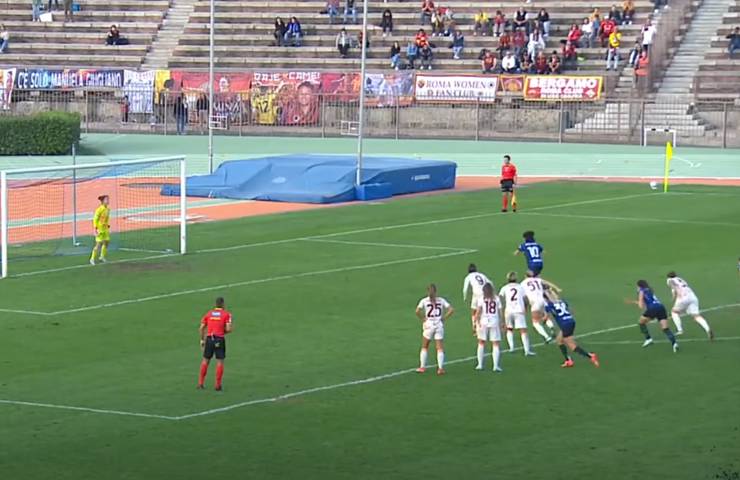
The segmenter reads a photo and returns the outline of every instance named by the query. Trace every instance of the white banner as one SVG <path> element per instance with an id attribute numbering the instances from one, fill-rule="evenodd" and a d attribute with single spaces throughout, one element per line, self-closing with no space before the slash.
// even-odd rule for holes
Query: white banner
<path id="1" fill-rule="evenodd" d="M 0 110 L 9 110 L 11 106 L 12 93 L 16 79 L 16 68 L 10 69 L 0 69 Z"/>
<path id="2" fill-rule="evenodd" d="M 415 85 L 415 94 L 416 100 L 421 102 L 428 101 L 472 102 L 478 101 L 485 102 L 494 102 L 498 85 L 498 77 L 494 75 L 467 75 L 463 74 L 455 75 L 440 75 L 418 72 L 416 76 Z"/>
<path id="3" fill-rule="evenodd" d="M 153 109 L 153 99 L 155 71 L 144 71 L 142 72 L 130 70 L 124 70 L 124 94 L 128 99 L 130 113 L 152 113 Z"/>

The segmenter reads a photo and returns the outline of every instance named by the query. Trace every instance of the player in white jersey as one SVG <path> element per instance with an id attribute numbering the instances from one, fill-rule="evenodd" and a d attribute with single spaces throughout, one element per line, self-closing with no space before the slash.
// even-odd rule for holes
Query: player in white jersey
<path id="1" fill-rule="evenodd" d="M 514 352 L 514 338 L 513 329 L 519 330 L 522 341 L 525 356 L 531 356 L 536 354 L 531 351 L 526 322 L 526 296 L 524 290 L 517 280 L 517 276 L 515 272 L 509 272 L 507 275 L 507 284 L 502 287 L 498 295 L 503 297 L 505 302 L 505 314 L 506 336 L 509 347 L 509 352 Z"/>
<path id="2" fill-rule="evenodd" d="M 520 283 L 526 295 L 530 309 L 533 326 L 537 332 L 541 335 L 546 343 L 550 343 L 553 339 L 554 335 L 554 324 L 550 318 L 545 314 L 545 300 L 544 296 L 545 290 L 551 290 L 559 294 L 562 290 L 558 286 L 539 277 L 537 277 L 533 271 L 528 270 L 526 274 L 527 278 Z M 546 331 L 542 324 L 544 322 L 550 330 L 550 332 Z"/>
<path id="3" fill-rule="evenodd" d="M 417 317 L 422 321 L 422 345 L 420 353 L 420 366 L 416 371 L 424 374 L 427 360 L 429 344 L 432 338 L 435 342 L 437 357 L 437 374 L 442 375 L 445 373 L 444 368 L 444 347 L 443 343 L 444 335 L 444 325 L 454 312 L 453 308 L 444 298 L 437 296 L 437 289 L 435 284 L 430 284 L 427 289 L 428 293 L 427 297 L 422 298 L 418 304 L 415 312 Z"/>
<path id="4" fill-rule="evenodd" d="M 698 324 L 704 329 L 710 340 L 714 340 L 714 334 L 705 318 L 700 314 L 699 301 L 696 295 L 685 280 L 677 276 L 676 272 L 672 271 L 667 274 L 667 285 L 671 289 L 674 302 L 671 313 L 672 318 L 677 330 L 676 335 L 683 335 L 682 322 L 680 316 L 683 314 L 691 315 Z"/>
<path id="5" fill-rule="evenodd" d="M 483 288 L 488 283 L 492 283 L 486 275 L 481 272 L 478 272 L 476 265 L 471 263 L 468 268 L 468 275 L 465 277 L 463 285 L 463 301 L 467 300 L 468 291 L 472 290 L 471 313 L 471 322 L 473 330 L 473 335 L 476 335 L 476 331 L 475 318 L 478 301 L 483 298 Z"/>
<path id="6" fill-rule="evenodd" d="M 475 370 L 484 370 L 485 342 L 490 341 L 492 345 L 493 372 L 500 372 L 504 371 L 500 367 L 500 351 L 501 331 L 500 327 L 501 321 L 500 315 L 501 305 L 500 300 L 494 293 L 494 289 L 492 283 L 486 283 L 483 289 L 483 297 L 478 300 L 476 309 L 475 320 L 478 342 L 477 357 L 478 363 Z"/>

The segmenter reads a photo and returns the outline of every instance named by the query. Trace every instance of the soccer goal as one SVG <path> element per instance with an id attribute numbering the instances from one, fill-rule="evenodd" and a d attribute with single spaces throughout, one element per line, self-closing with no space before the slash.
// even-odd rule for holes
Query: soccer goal
<path id="1" fill-rule="evenodd" d="M 671 143 L 674 147 L 676 146 L 677 132 L 675 129 L 667 128 L 650 128 L 646 127 L 643 131 L 642 142 L 642 146 L 648 146 L 648 135 L 667 135 L 671 137 Z M 665 143 L 665 139 L 662 139 L 661 143 Z"/>
<path id="2" fill-rule="evenodd" d="M 11 271 L 27 274 L 35 272 L 69 268 L 77 263 L 84 264 L 88 258 L 78 257 L 75 261 L 63 257 L 71 255 L 89 255 L 95 243 L 93 215 L 100 202 L 99 197 L 108 195 L 110 212 L 110 249 L 114 251 L 111 261 L 153 257 L 186 252 L 186 232 L 187 208 L 185 190 L 185 156 L 10 170 L 0 172 L 0 208 L 1 278 L 7 277 Z"/>

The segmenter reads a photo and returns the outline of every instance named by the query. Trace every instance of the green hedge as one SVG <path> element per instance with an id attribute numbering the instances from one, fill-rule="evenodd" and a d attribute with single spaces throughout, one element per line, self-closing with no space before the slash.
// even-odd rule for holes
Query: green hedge
<path id="1" fill-rule="evenodd" d="M 0 155 L 62 155 L 71 153 L 71 145 L 79 142 L 81 129 L 81 117 L 78 113 L 55 112 L 44 112 L 28 116 L 0 116 Z"/>

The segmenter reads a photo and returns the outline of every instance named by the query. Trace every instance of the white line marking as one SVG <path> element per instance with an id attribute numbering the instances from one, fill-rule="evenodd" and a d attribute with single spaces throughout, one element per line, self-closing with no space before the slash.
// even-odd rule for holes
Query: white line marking
<path id="1" fill-rule="evenodd" d="M 641 345 L 643 341 L 625 340 L 619 341 L 599 341 L 589 342 L 589 345 Z M 712 343 L 708 338 L 688 338 L 678 337 L 677 340 L 680 344 L 690 342 L 697 342 Z M 715 337 L 714 341 L 735 341 L 740 340 L 740 336 L 733 336 L 729 337 Z M 668 344 L 669 342 L 665 340 L 655 340 L 655 343 L 663 343 Z"/>
<path id="2" fill-rule="evenodd" d="M 697 221 L 685 220 L 678 220 L 654 218 L 636 217 L 603 216 L 593 215 L 561 214 L 553 213 L 521 212 L 521 215 L 530 215 L 567 218 L 599 220 L 620 221 L 645 222 L 656 223 L 681 224 L 692 225 L 713 226 L 740 227 L 740 223 L 718 222 Z"/>
<path id="3" fill-rule="evenodd" d="M 698 165 L 691 161 L 683 158 L 682 157 L 674 156 L 674 158 L 680 161 L 685 163 L 685 164 L 689 165 L 689 168 L 697 168 Z"/>
<path id="4" fill-rule="evenodd" d="M 104 266 L 100 265 L 94 267 L 87 262 L 77 265 L 69 266 L 37 271 L 12 274 L 12 278 L 20 278 L 39 275 L 49 273 L 88 268 L 105 268 Z M 106 265 L 126 263 L 152 260 L 161 258 L 174 256 L 176 254 L 170 253 L 163 254 L 141 257 L 131 258 L 111 261 L 107 261 Z"/>
<path id="5" fill-rule="evenodd" d="M 49 314 L 50 313 L 36 311 L 26 310 L 10 309 L 0 308 L 0 313 L 20 314 L 27 315 L 48 316 Z"/>
<path id="6" fill-rule="evenodd" d="M 178 421 L 220 413 L 248 406 L 275 402 L 319 392 L 334 390 L 346 387 L 372 383 L 415 372 L 415 368 L 408 368 L 402 370 L 346 382 L 310 388 L 277 396 L 251 400 L 194 413 L 176 416 L 170 416 L 154 414 L 73 406 L 0 399 L 0 404 L 49 408 L 93 413 L 140 417 Z M 593 331 L 577 336 L 578 339 L 636 327 L 637 322 L 630 324 Z M 702 310 L 702 313 L 729 308 L 740 307 L 740 303 L 721 305 Z M 445 362 L 449 365 L 458 364 L 474 360 L 476 356 L 470 356 Z M 536 347 L 544 346 L 544 343 L 538 343 L 531 346 Z M 514 350 L 520 351 L 521 347 Z"/>
<path id="7" fill-rule="evenodd" d="M 304 241 L 349 245 L 386 247 L 391 248 L 407 248 L 418 249 L 441 250 L 459 251 L 470 250 L 466 248 L 455 247 L 437 246 L 421 245 L 407 244 L 385 243 L 374 242 L 354 241 L 347 241 L 318 238 L 309 237 L 302 240 Z"/>

